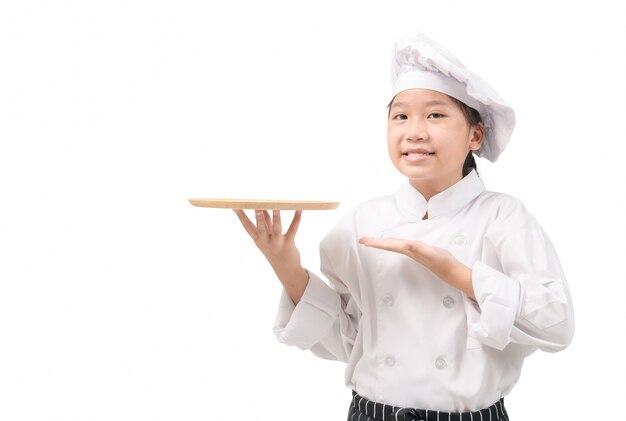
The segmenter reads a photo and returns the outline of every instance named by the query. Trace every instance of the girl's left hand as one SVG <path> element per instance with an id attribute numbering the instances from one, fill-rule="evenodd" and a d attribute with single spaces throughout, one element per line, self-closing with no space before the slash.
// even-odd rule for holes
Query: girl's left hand
<path id="1" fill-rule="evenodd" d="M 423 265 L 444 281 L 456 288 L 464 292 L 473 299 L 475 299 L 471 280 L 471 269 L 466 266 L 458 260 L 446 249 L 428 245 L 420 241 L 413 241 L 397 238 L 385 238 L 363 237 L 359 239 L 359 243 L 366 246 L 403 254 Z"/>

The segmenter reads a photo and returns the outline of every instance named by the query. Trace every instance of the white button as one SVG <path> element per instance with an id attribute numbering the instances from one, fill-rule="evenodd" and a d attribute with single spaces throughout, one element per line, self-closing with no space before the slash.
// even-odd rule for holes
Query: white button
<path id="1" fill-rule="evenodd" d="M 462 235 L 457 235 L 454 240 L 455 244 L 456 244 L 460 246 L 465 245 L 466 241 L 465 237 Z"/>
<path id="2" fill-rule="evenodd" d="M 391 366 L 395 365 L 395 358 L 392 356 L 390 355 L 385 358 L 385 363 L 386 365 L 391 367 Z"/>
<path id="3" fill-rule="evenodd" d="M 435 367 L 440 370 L 442 370 L 446 368 L 447 366 L 447 364 L 445 360 L 440 358 L 438 359 L 437 359 L 435 363 Z"/>
<path id="4" fill-rule="evenodd" d="M 449 296 L 445 296 L 447 297 L 444 297 L 443 302 L 444 307 L 448 308 L 452 308 L 454 306 L 455 302 L 454 298 Z"/>
<path id="5" fill-rule="evenodd" d="M 392 295 L 390 294 L 385 294 L 383 297 L 382 301 L 385 306 L 389 307 L 393 305 L 394 301 L 394 299 Z"/>

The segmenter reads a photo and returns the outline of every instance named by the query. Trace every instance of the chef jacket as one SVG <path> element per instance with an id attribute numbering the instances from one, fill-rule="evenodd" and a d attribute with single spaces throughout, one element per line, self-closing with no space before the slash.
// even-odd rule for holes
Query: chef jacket
<path id="1" fill-rule="evenodd" d="M 308 269 L 309 280 L 301 300 L 295 305 L 283 288 L 273 331 L 280 342 L 310 351 L 321 358 L 346 362 L 345 384 L 367 399 L 391 405 L 453 412 L 472 411 L 487 407 L 508 394 L 519 378 L 524 358 L 538 349 L 551 352 L 562 350 L 571 342 L 574 329 L 573 308 L 568 287 L 558 256 L 548 236 L 519 199 L 503 193 L 488 191 L 473 169 L 467 176 L 427 201 L 408 181 L 394 194 L 369 200 L 352 209 L 329 231 L 320 244 L 321 271 L 330 285 Z M 364 236 L 393 237 L 419 241 L 446 249 L 470 269 L 476 301 L 443 281 L 421 264 L 402 254 L 361 245 L 357 241 Z"/>

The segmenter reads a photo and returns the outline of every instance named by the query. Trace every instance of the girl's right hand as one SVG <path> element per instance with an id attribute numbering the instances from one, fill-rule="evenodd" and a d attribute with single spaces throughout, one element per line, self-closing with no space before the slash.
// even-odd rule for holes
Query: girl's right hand
<path id="1" fill-rule="evenodd" d="M 300 268 L 300 254 L 295 244 L 295 237 L 301 218 L 302 210 L 296 210 L 292 221 L 286 233 L 282 234 L 282 224 L 279 210 L 273 210 L 273 221 L 268 211 L 255 210 L 256 222 L 256 227 L 242 209 L 234 209 L 244 228 L 253 240 L 255 244 L 267 259 L 275 270 L 285 271 L 289 269 L 295 270 Z"/>
<path id="2" fill-rule="evenodd" d="M 238 216 L 244 228 L 267 259 L 295 305 L 297 305 L 303 295 L 309 280 L 308 273 L 301 265 L 299 252 L 295 245 L 295 237 L 301 218 L 302 210 L 295 211 L 294 217 L 287 232 L 283 235 L 280 215 L 280 211 L 273 210 L 273 221 L 267 211 L 255 210 L 256 226 L 250 221 L 242 209 L 233 210 Z"/>

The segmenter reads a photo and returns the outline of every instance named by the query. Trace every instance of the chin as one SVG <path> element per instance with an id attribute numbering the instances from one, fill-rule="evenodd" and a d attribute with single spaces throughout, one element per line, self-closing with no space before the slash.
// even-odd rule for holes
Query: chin
<path id="1" fill-rule="evenodd" d="M 410 167 L 403 165 L 397 166 L 397 168 L 400 172 L 409 178 L 414 178 L 418 179 L 429 178 L 433 173 L 432 169 L 425 168 L 419 167 Z"/>

